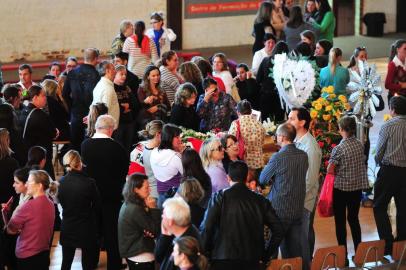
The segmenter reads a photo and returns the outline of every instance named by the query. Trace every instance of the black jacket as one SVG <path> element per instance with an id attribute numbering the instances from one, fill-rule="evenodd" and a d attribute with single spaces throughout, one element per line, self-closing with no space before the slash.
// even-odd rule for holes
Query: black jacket
<path id="1" fill-rule="evenodd" d="M 214 193 L 211 199 L 203 221 L 200 228 L 204 251 L 209 255 L 212 260 L 230 260 L 259 261 L 262 259 L 268 260 L 270 255 L 276 252 L 283 237 L 283 227 L 272 206 L 269 200 L 260 195 L 255 193 L 250 190 L 242 183 L 237 183 L 228 188 Z M 267 252 L 264 251 L 264 224 L 269 227 L 272 235 Z"/>
<path id="2" fill-rule="evenodd" d="M 259 108 L 258 102 L 259 96 L 259 86 L 254 78 L 250 78 L 243 81 L 238 80 L 236 83 L 236 87 L 238 88 L 238 92 L 241 99 L 242 100 L 247 99 L 251 104 L 253 109 L 258 110 Z"/>
<path id="3" fill-rule="evenodd" d="M 100 196 L 95 183 L 95 180 L 86 176 L 82 172 L 76 171 L 71 171 L 60 179 L 60 185 L 58 189 L 58 198 L 63 210 L 63 216 L 61 226 L 61 230 L 60 239 L 61 245 L 80 248 L 96 244 L 101 208 Z"/>
<path id="4" fill-rule="evenodd" d="M 51 120 L 48 114 L 41 109 L 36 108 L 31 102 L 29 105 L 23 109 L 22 116 L 23 122 L 25 126 L 25 133 L 24 130 L 24 125 L 22 131 L 23 135 L 23 139 L 26 144 L 28 148 L 38 145 L 44 147 L 47 151 L 47 156 L 52 158 L 52 141 L 56 136 L 56 128 L 54 124 Z"/>
<path id="5" fill-rule="evenodd" d="M 48 96 L 47 99 L 48 108 L 49 112 L 49 115 L 51 119 L 60 133 L 59 134 L 58 140 L 70 140 L 70 135 L 69 116 L 68 112 L 65 109 L 62 104 L 62 102 L 52 97 Z"/>
<path id="6" fill-rule="evenodd" d="M 82 161 L 86 166 L 84 170 L 89 176 L 95 179 L 97 187 L 101 195 L 102 203 L 120 203 L 122 199 L 122 189 L 126 179 L 129 163 L 129 158 L 126 150 L 117 142 L 110 138 L 89 138 L 84 141 L 81 146 Z"/>
<path id="7" fill-rule="evenodd" d="M 90 106 L 93 100 L 93 90 L 100 79 L 100 75 L 99 74 L 94 66 L 87 64 L 83 64 L 69 72 L 63 88 L 63 97 L 67 103 L 72 116 L 77 119 L 81 120 L 85 116 L 88 114 Z"/>
<path id="8" fill-rule="evenodd" d="M 173 244 L 174 236 L 169 236 L 161 234 L 158 239 L 156 244 L 155 251 L 155 259 L 160 265 L 160 270 L 165 270 L 180 269 L 174 265 L 173 259 L 171 256 L 173 249 L 174 245 Z M 180 237 L 186 236 L 190 236 L 196 238 L 201 246 L 201 241 L 199 233 L 197 229 L 194 225 L 191 225 Z"/>
<path id="9" fill-rule="evenodd" d="M 175 124 L 175 125 L 184 127 L 188 129 L 192 129 L 198 131 L 199 129 L 200 119 L 196 112 L 195 108 L 193 106 L 187 107 L 186 107 L 182 105 L 176 104 L 172 106 L 170 121 L 168 122 Z"/>

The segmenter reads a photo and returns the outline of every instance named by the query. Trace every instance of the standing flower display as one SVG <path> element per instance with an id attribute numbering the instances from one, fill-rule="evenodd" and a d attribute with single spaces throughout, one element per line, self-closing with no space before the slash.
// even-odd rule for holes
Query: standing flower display
<path id="1" fill-rule="evenodd" d="M 351 108 L 346 97 L 343 95 L 338 95 L 334 94 L 334 86 L 329 86 L 321 89 L 321 96 L 316 100 L 312 102 L 312 106 L 310 110 L 310 115 L 312 119 L 311 130 L 313 135 L 317 141 L 322 151 L 322 163 L 320 168 L 320 172 L 324 179 L 327 169 L 328 161 L 330 157 L 332 149 L 338 144 L 341 139 L 341 137 L 338 132 L 338 121 L 345 112 Z"/>

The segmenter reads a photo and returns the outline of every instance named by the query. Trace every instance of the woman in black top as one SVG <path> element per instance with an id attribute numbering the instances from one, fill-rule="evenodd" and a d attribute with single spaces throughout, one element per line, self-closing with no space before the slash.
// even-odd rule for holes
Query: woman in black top
<path id="1" fill-rule="evenodd" d="M 94 180 L 86 176 L 82 172 L 82 162 L 78 151 L 70 150 L 63 156 L 63 163 L 68 173 L 61 178 L 58 193 L 58 199 L 63 209 L 63 216 L 61 225 L 60 242 L 62 246 L 62 253 L 63 257 L 61 269 L 70 269 L 74 256 L 76 248 L 81 248 L 82 252 L 82 269 L 94 269 L 98 261 L 99 252 L 98 245 L 98 223 L 101 209 L 99 193 Z"/>
<path id="2" fill-rule="evenodd" d="M 195 87 L 197 91 L 197 96 L 199 96 L 204 93 L 203 84 L 202 86 L 203 80 L 203 75 L 201 71 L 198 66 L 194 62 L 188 61 L 183 63 L 182 63 L 179 68 L 179 72 L 186 82 L 192 83 Z M 197 104 L 197 98 L 194 105 L 195 107 Z"/>
<path id="3" fill-rule="evenodd" d="M 254 55 L 256 51 L 261 50 L 264 46 L 264 37 L 265 33 L 271 33 L 275 34 L 275 30 L 273 28 L 271 24 L 271 20 L 272 8 L 273 8 L 272 3 L 265 1 L 263 2 L 262 2 L 258 10 L 254 23 L 254 30 L 253 34 L 255 38 L 255 39 L 252 50 L 252 51 Z"/>
<path id="4" fill-rule="evenodd" d="M 225 169 L 226 173 L 228 173 L 228 168 L 230 163 L 241 159 L 238 157 L 239 151 L 239 147 L 237 138 L 234 135 L 228 134 L 222 137 L 220 141 L 222 145 L 225 150 L 224 153 L 224 157 L 222 161 L 224 169 Z"/>
<path id="5" fill-rule="evenodd" d="M 46 93 L 47 97 L 47 103 L 49 115 L 52 121 L 56 127 L 59 131 L 59 135 L 58 140 L 62 141 L 66 141 L 70 140 L 70 136 L 69 115 L 67 109 L 61 98 L 61 95 L 58 95 L 57 90 L 58 92 L 58 84 L 55 80 L 45 79 L 41 84 Z"/>
<path id="6" fill-rule="evenodd" d="M 274 63 L 273 62 L 274 57 L 276 54 L 287 53 L 289 52 L 287 44 L 283 41 L 279 41 L 275 46 L 272 52 L 271 56 L 264 58 L 260 65 L 258 69 L 257 76 L 257 82 L 260 86 L 260 108 L 262 121 L 270 117 L 276 121 L 283 121 L 285 113 L 281 106 L 280 102 L 280 98 L 273 77 L 273 73 L 270 77 L 270 70 L 273 70 Z"/>
<path id="7" fill-rule="evenodd" d="M 205 209 L 201 206 L 201 202 L 204 197 L 205 193 L 201 185 L 197 179 L 193 177 L 187 177 L 183 179 L 176 193 L 183 198 L 188 204 L 190 208 L 191 216 L 191 220 L 192 224 L 198 228 L 203 220 Z"/>
<path id="8" fill-rule="evenodd" d="M 23 121 L 24 125 L 23 130 L 23 139 L 27 146 L 28 147 L 38 145 L 44 147 L 47 151 L 47 156 L 45 169 L 54 180 L 55 177 L 52 162 L 52 140 L 57 138 L 59 136 L 59 132 L 50 118 L 49 115 L 42 110 L 46 104 L 46 94 L 42 87 L 37 85 L 34 85 L 29 88 L 28 93 L 30 101 L 29 105 L 23 109 Z"/>
<path id="9" fill-rule="evenodd" d="M 195 149 L 187 148 L 182 152 L 182 164 L 184 171 L 183 177 L 192 177 L 198 180 L 202 187 L 204 191 L 204 196 L 200 202 L 200 206 L 207 209 L 208 202 L 211 196 L 212 192 L 212 186 L 210 177 L 204 169 L 202 163 L 199 153 L 194 150 Z"/>
<path id="10" fill-rule="evenodd" d="M 170 121 L 168 122 L 175 124 L 175 125 L 184 127 L 189 129 L 198 130 L 199 126 L 200 120 L 195 110 L 194 106 L 197 96 L 197 91 L 193 84 L 189 83 L 185 83 L 180 85 L 176 92 L 174 104 L 172 108 Z"/>
<path id="11" fill-rule="evenodd" d="M 19 166 L 18 162 L 13 158 L 11 156 L 12 150 L 10 149 L 10 145 L 9 132 L 4 128 L 0 128 L 0 203 L 6 203 L 10 198 L 10 197 L 15 195 L 15 193 L 12 186 L 13 182 L 13 173 Z"/>
<path id="12" fill-rule="evenodd" d="M 137 106 L 135 101 L 136 99 L 130 89 L 126 83 L 127 73 L 126 66 L 122 65 L 118 65 L 115 67 L 116 73 L 114 80 L 114 88 L 117 95 L 119 106 L 120 104 L 120 118 L 117 130 L 115 132 L 115 137 L 130 154 L 130 152 L 134 137 L 134 120 L 136 116 L 137 110 L 140 106 Z"/>

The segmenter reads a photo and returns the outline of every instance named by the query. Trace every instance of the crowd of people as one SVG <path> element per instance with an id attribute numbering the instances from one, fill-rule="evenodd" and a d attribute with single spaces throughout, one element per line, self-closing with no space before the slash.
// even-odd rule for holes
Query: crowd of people
<path id="1" fill-rule="evenodd" d="M 64 71 L 60 63 L 53 62 L 40 84 L 32 80 L 32 67 L 23 63 L 18 69 L 20 82 L 3 86 L 0 108 L 0 199 L 3 215 L 0 248 L 0 269 L 49 269 L 50 249 L 55 229 L 60 231 L 60 243 L 62 247 L 62 269 L 70 269 L 77 248 L 81 249 L 82 269 L 97 269 L 101 248 L 107 252 L 107 269 L 156 269 L 157 264 L 162 269 L 259 269 L 278 256 L 279 247 L 283 258 L 303 257 L 303 269 L 310 269 L 315 244 L 314 217 L 320 186 L 321 149 L 310 131 L 311 118 L 308 107 L 295 107 L 288 111 L 284 110 L 272 74 L 275 55 L 285 53 L 314 62 L 320 70 L 320 87 L 333 86 L 336 95 L 348 95 L 347 84 L 360 73 L 360 65 L 368 59 L 366 47 L 356 47 L 348 68 L 342 66 L 342 49 L 333 46 L 335 19 L 327 0 L 306 0 L 304 15 L 300 6 L 291 6 L 291 1 L 274 0 L 261 2 L 253 27 L 254 42 L 252 66 L 227 59 L 225 53 L 216 53 L 209 60 L 199 56 L 180 64 L 177 53 L 170 49 L 170 43 L 176 39 L 176 34 L 164 25 L 163 14 L 155 12 L 150 16 L 152 28 L 147 30 L 143 21 L 122 21 L 118 35 L 112 42 L 111 59 L 99 62 L 99 51 L 95 48 L 85 48 L 81 65 L 75 57 L 67 57 Z M 374 211 L 379 237 L 386 240 L 385 253 L 389 254 L 394 240 L 406 240 L 405 198 L 406 156 L 406 40 L 398 40 L 392 46 L 385 86 L 389 91 L 388 102 L 392 118 L 381 127 L 375 159 L 380 168 L 375 185 Z M 362 190 L 368 187 L 365 147 L 356 137 L 356 119 L 350 116 L 343 116 L 338 123 L 342 141 L 332 150 L 327 173 L 335 175 L 333 205 L 337 242 L 347 248 L 346 219 L 349 223 L 355 249 L 363 239 L 358 217 Z M 260 121 L 269 117 L 281 122 L 275 133 L 278 150 L 265 165 L 262 148 L 266 133 Z M 181 137 L 182 128 L 204 132 L 215 132 L 219 135 L 207 139 L 197 148 L 187 146 Z M 56 156 L 63 165 L 65 175 L 56 182 L 53 164 L 53 141 L 68 141 Z M 393 236 L 386 209 L 393 196 L 397 207 L 397 237 Z M 263 196 L 261 188 L 271 185 L 267 198 Z M 260 111 L 261 116 L 253 115 L 254 110 Z"/>

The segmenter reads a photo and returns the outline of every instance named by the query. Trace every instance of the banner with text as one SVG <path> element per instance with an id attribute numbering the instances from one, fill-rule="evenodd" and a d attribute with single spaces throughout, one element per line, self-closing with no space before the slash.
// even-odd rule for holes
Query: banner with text
<path id="1" fill-rule="evenodd" d="M 213 17 L 236 16 L 242 15 L 255 14 L 257 11 L 262 0 L 185 0 L 184 13 L 185 13 L 184 18 L 187 19 L 202 18 Z"/>

